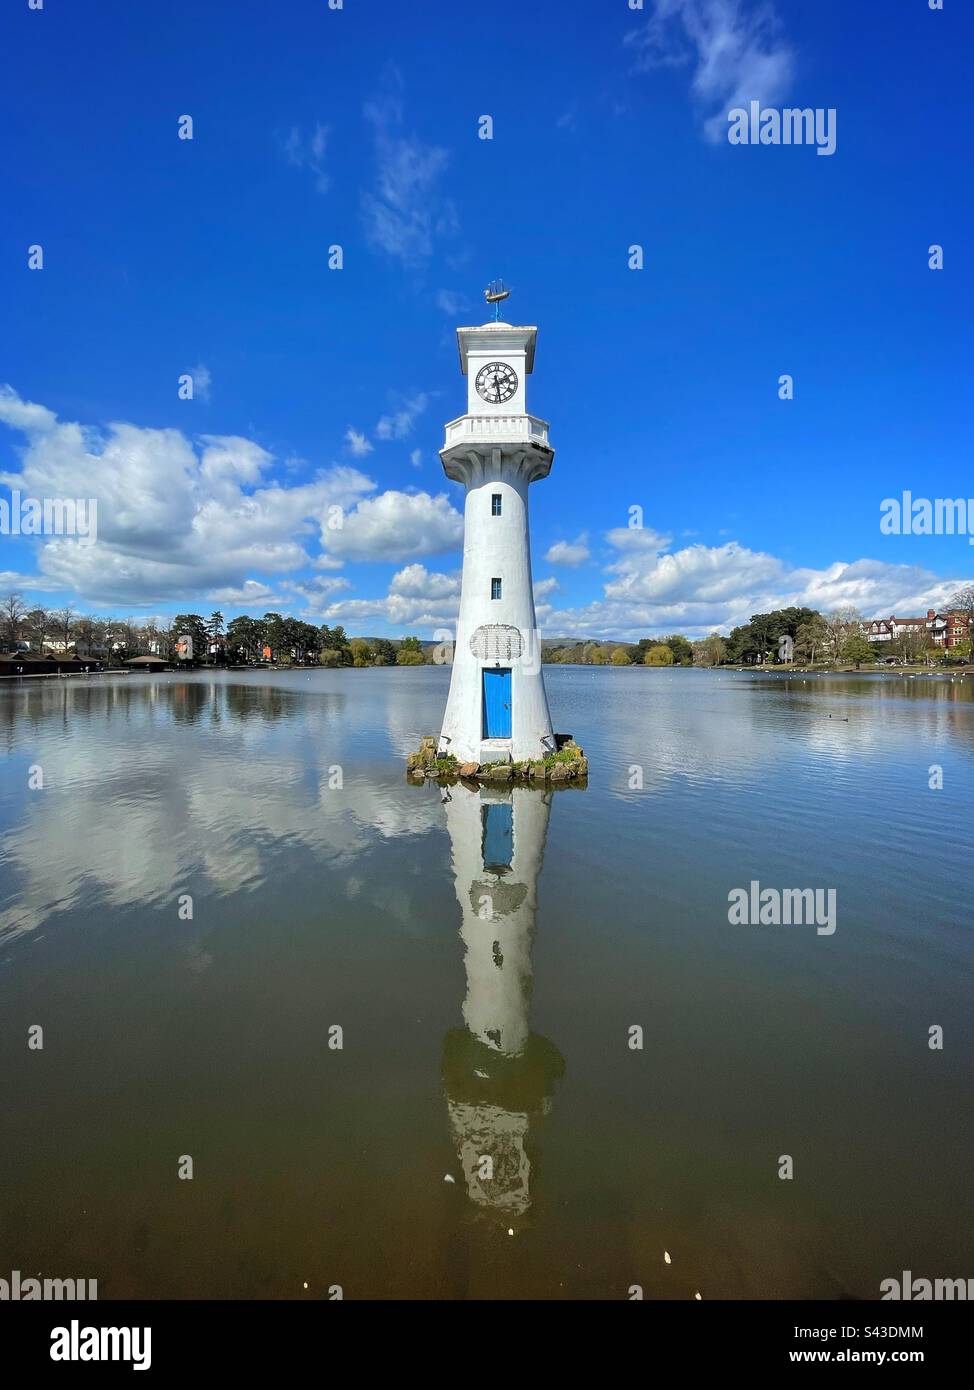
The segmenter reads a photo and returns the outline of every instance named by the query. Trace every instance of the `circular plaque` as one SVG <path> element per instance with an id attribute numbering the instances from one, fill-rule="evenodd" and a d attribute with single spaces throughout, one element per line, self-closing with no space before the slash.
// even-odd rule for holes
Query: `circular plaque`
<path id="1" fill-rule="evenodd" d="M 478 627 L 470 638 L 469 646 L 473 655 L 480 660 L 491 661 L 508 661 L 520 658 L 523 651 L 523 640 L 519 628 L 501 624 L 490 624 Z"/>

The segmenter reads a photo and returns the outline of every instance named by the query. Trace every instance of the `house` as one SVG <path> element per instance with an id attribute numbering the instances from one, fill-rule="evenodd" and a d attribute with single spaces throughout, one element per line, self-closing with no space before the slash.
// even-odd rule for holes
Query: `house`
<path id="1" fill-rule="evenodd" d="M 970 623 L 968 615 L 959 610 L 951 610 L 938 614 L 929 609 L 927 626 L 936 645 L 950 650 L 970 638 Z"/>
<path id="2" fill-rule="evenodd" d="M 877 619 L 867 624 L 866 637 L 871 642 L 883 642 L 896 640 L 911 632 L 927 633 L 933 644 L 949 649 L 968 639 L 969 621 L 967 615 L 959 610 L 950 610 L 939 614 L 933 609 L 928 609 L 926 617 L 911 617 L 903 618 L 891 616 L 887 619 Z"/>

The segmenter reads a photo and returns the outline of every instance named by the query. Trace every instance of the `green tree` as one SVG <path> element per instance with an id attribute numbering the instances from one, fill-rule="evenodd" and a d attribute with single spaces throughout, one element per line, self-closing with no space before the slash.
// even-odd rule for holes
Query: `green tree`
<path id="1" fill-rule="evenodd" d="M 830 634 L 825 621 L 817 612 L 813 617 L 802 622 L 795 631 L 795 653 L 796 657 L 814 664 L 816 652 L 821 653 L 827 648 Z"/>
<path id="2" fill-rule="evenodd" d="M 762 663 L 776 651 L 781 637 L 786 634 L 795 638 L 800 626 L 819 616 L 816 611 L 806 607 L 790 607 L 785 609 L 751 615 L 749 623 L 733 629 L 728 640 L 727 656 L 729 661 L 745 664 Z"/>
<path id="3" fill-rule="evenodd" d="M 390 640 L 383 638 L 378 638 L 373 641 L 374 663 L 378 666 L 392 665 L 396 663 L 396 648 Z"/>
<path id="4" fill-rule="evenodd" d="M 840 652 L 840 659 L 844 662 L 853 663 L 858 671 L 863 662 L 870 662 L 874 660 L 873 648 L 865 638 L 857 634 L 852 634 L 847 637 L 843 643 Z"/>
<path id="5" fill-rule="evenodd" d="M 358 668 L 373 665 L 373 649 L 367 640 L 363 638 L 352 638 L 350 644 L 352 656 L 352 664 Z"/>
<path id="6" fill-rule="evenodd" d="M 278 612 L 267 612 L 263 617 L 262 623 L 264 631 L 264 645 L 271 648 L 272 659 L 278 659 L 284 651 L 285 645 L 284 617 Z"/>
<path id="7" fill-rule="evenodd" d="M 726 655 L 729 662 L 736 664 L 749 664 L 758 658 L 759 654 L 758 641 L 750 623 L 733 628 L 727 640 Z"/>
<path id="8" fill-rule="evenodd" d="M 172 632 L 174 641 L 184 635 L 191 636 L 193 644 L 193 664 L 201 662 L 206 658 L 208 635 L 206 626 L 200 615 L 192 614 L 179 614 L 173 619 Z M 124 624 L 117 623 L 112 626 L 118 640 L 124 640 Z"/>
<path id="9" fill-rule="evenodd" d="M 626 648 L 620 646 L 614 649 L 610 659 L 612 664 L 618 666 L 628 666 L 632 664 L 632 660 Z"/>
<path id="10" fill-rule="evenodd" d="M 301 620 L 297 625 L 297 632 L 298 644 L 302 652 L 302 660 L 317 663 L 321 646 L 321 636 L 318 627 Z"/>
<path id="11" fill-rule="evenodd" d="M 353 656 L 348 638 L 343 627 L 339 625 L 330 630 L 327 625 L 323 625 L 320 630 L 321 650 L 330 650 L 338 652 L 341 664 L 351 666 L 353 662 Z"/>
<path id="12" fill-rule="evenodd" d="M 663 644 L 669 647 L 674 657 L 674 663 L 683 666 L 691 666 L 693 662 L 693 649 L 689 641 L 683 635 L 673 635 L 664 639 Z"/>
<path id="13" fill-rule="evenodd" d="M 263 624 L 248 616 L 241 616 L 231 620 L 227 628 L 227 652 L 228 660 L 254 662 L 260 660 L 264 639 Z"/>
<path id="14" fill-rule="evenodd" d="M 209 663 L 216 665 L 219 661 L 225 660 L 225 648 L 220 639 L 224 638 L 225 630 L 224 615 L 220 611 L 212 613 L 206 625 L 208 638 L 207 650 Z M 214 652 L 208 650 L 214 646 L 218 649 Z"/>
<path id="15" fill-rule="evenodd" d="M 718 666 L 725 658 L 727 650 L 727 641 L 715 632 L 694 645 L 694 659 L 697 664 L 710 667 Z"/>
<path id="16" fill-rule="evenodd" d="M 410 666 L 424 664 L 424 657 L 421 643 L 417 636 L 407 636 L 402 641 L 396 656 L 397 665 Z"/>
<path id="17" fill-rule="evenodd" d="M 673 653 L 669 646 L 662 644 L 658 644 L 648 648 L 643 663 L 648 666 L 659 667 L 673 666 L 674 660 Z"/>

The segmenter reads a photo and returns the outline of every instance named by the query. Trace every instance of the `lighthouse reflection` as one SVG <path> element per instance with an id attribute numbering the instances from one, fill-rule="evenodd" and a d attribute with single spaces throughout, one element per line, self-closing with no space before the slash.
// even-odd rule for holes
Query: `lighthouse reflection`
<path id="1" fill-rule="evenodd" d="M 537 909 L 537 881 L 543 858 L 553 792 L 505 786 L 503 790 L 457 784 L 443 791 L 457 896 L 462 914 L 461 937 L 465 951 L 466 995 L 461 1009 L 465 1027 L 450 1030 L 444 1044 L 443 1075 L 453 1139 L 469 1197 L 478 1207 L 509 1219 L 527 1213 L 532 1201 L 532 1182 L 537 1165 L 541 1119 L 549 1111 L 555 1084 L 564 1072 L 564 1061 L 554 1044 L 531 1031 L 532 951 Z"/>

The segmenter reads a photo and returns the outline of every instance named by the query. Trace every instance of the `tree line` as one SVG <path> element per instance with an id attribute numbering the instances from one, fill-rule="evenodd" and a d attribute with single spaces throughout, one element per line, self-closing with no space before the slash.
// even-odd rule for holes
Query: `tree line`
<path id="1" fill-rule="evenodd" d="M 592 640 L 543 646 L 543 662 L 553 664 L 611 665 L 616 666 L 640 665 L 659 666 L 692 666 L 695 658 L 694 644 L 681 634 L 662 638 L 644 638 L 633 644 L 616 644 Z"/>
<path id="2" fill-rule="evenodd" d="M 854 607 L 845 607 L 826 614 L 806 607 L 794 607 L 753 615 L 748 623 L 734 628 L 727 639 L 723 660 L 727 664 L 762 664 L 776 659 L 781 639 L 786 635 L 792 638 L 794 660 L 812 665 L 821 662 L 859 666 L 887 657 L 913 663 L 936 660 L 968 662 L 971 657 L 971 635 L 974 631 L 974 584 L 957 591 L 948 604 L 948 610 L 963 614 L 967 621 L 968 637 L 949 650 L 936 645 L 931 632 L 923 625 L 912 626 L 890 640 L 873 640 L 868 635 L 870 622 Z"/>
<path id="3" fill-rule="evenodd" d="M 93 617 L 77 613 L 71 605 L 61 609 L 28 608 L 19 593 L 10 593 L 0 604 L 0 649 L 10 652 L 27 648 L 33 654 L 65 654 L 72 646 L 76 654 L 116 664 L 138 656 L 156 656 L 165 661 L 177 661 L 177 642 L 188 635 L 192 640 L 192 664 L 259 664 L 268 661 L 283 665 L 372 666 L 423 664 L 428 657 L 418 636 L 399 639 L 348 637 L 343 626 L 316 625 L 272 611 L 259 618 L 240 616 L 227 623 L 219 610 L 206 617 L 193 613 L 179 613 L 163 626 L 153 621 Z"/>
<path id="4" fill-rule="evenodd" d="M 32 654 L 65 653 L 69 650 L 112 664 L 146 654 L 175 662 L 179 638 L 192 637 L 194 664 L 306 664 L 355 667 L 423 664 L 434 661 L 437 649 L 413 635 L 401 639 L 348 637 L 343 626 L 316 625 L 272 611 L 259 618 L 240 616 L 227 623 L 219 610 L 206 617 L 193 613 L 178 614 L 167 624 L 82 615 L 69 605 L 59 609 L 28 608 L 19 593 L 10 593 L 0 603 L 0 650 L 21 651 L 25 642 Z M 543 660 L 550 664 L 680 666 L 757 665 L 776 661 L 782 637 L 792 638 L 794 659 L 799 662 L 862 665 L 890 655 L 906 662 L 971 659 L 974 630 L 974 583 L 956 592 L 947 608 L 967 617 L 968 638 L 949 651 L 937 647 L 925 626 L 912 627 L 891 641 L 876 642 L 867 637 L 869 622 L 853 607 L 824 614 L 808 607 L 792 607 L 756 614 L 725 637 L 715 633 L 693 642 L 681 634 L 624 643 L 584 640 L 543 644 Z"/>
<path id="5" fill-rule="evenodd" d="M 870 621 L 851 606 L 825 614 L 808 607 L 790 607 L 752 615 L 749 621 L 732 629 L 728 637 L 713 633 L 694 642 L 679 634 L 663 638 L 645 638 L 634 644 L 617 644 L 595 640 L 545 645 L 543 661 L 558 664 L 680 666 L 756 665 L 778 662 L 781 639 L 787 635 L 793 641 L 793 660 L 810 665 L 815 663 L 861 665 L 891 656 L 905 662 L 971 661 L 974 630 L 974 585 L 966 585 L 952 597 L 947 609 L 965 615 L 969 638 L 948 650 L 937 646 L 926 627 L 911 627 L 892 640 L 878 641 L 868 639 Z"/>

